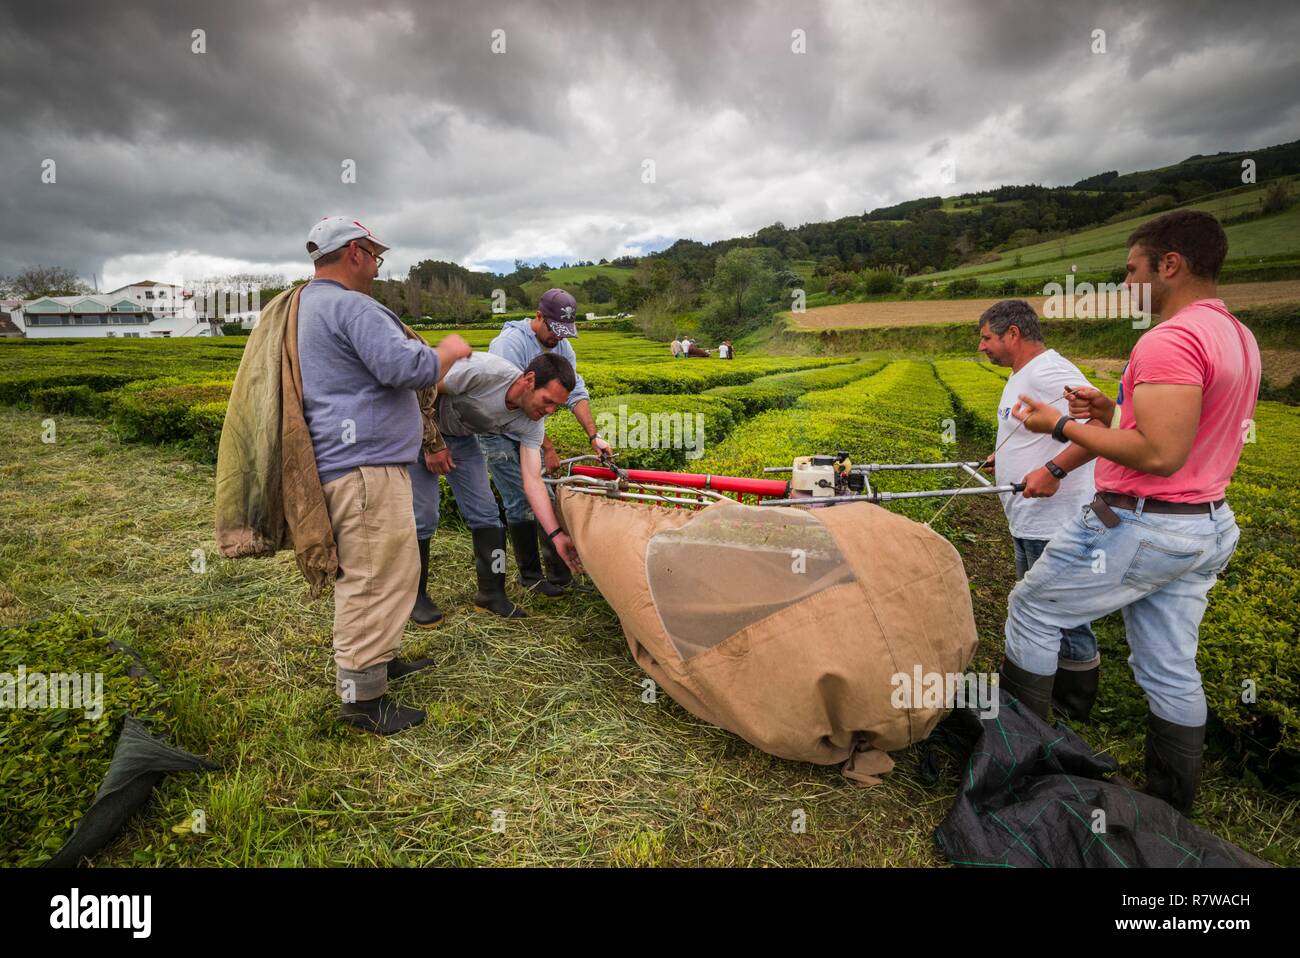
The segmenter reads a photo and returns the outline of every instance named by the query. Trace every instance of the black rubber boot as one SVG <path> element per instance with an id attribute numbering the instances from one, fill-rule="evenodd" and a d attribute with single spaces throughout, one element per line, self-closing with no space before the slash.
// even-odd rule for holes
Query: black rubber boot
<path id="1" fill-rule="evenodd" d="M 1003 693 L 1012 695 L 1031 711 L 1046 722 L 1049 714 L 1055 675 L 1044 676 L 1027 672 L 1005 656 L 999 674 L 999 687 Z"/>
<path id="2" fill-rule="evenodd" d="M 1058 668 L 1052 693 L 1052 703 L 1058 713 L 1072 720 L 1085 723 L 1089 721 L 1091 711 L 1097 697 L 1099 681 L 1099 665 L 1087 670 L 1077 670 Z"/>
<path id="3" fill-rule="evenodd" d="M 535 520 L 509 524 L 509 533 L 519 571 L 519 582 L 527 589 L 541 596 L 554 597 L 563 594 L 563 589 L 552 584 L 543 576 L 538 539 L 538 527 Z"/>
<path id="4" fill-rule="evenodd" d="M 388 736 L 420 724 L 426 719 L 425 711 L 400 706 L 385 694 L 376 699 L 342 704 L 339 720 L 344 723 L 360 730 L 383 736 Z"/>
<path id="5" fill-rule="evenodd" d="M 427 587 L 430 539 L 417 539 L 420 558 L 420 573 L 417 596 L 410 617 L 412 623 L 421 628 L 433 628 L 443 620 L 444 614 L 428 596 Z"/>
<path id="6" fill-rule="evenodd" d="M 400 658 L 394 658 L 387 663 L 387 676 L 389 680 L 394 680 L 430 667 L 434 664 L 434 660 L 430 658 L 424 658 L 413 660 L 404 660 Z"/>
<path id="7" fill-rule="evenodd" d="M 567 589 L 573 583 L 573 574 L 556 550 L 552 541 L 546 537 L 543 532 L 540 536 L 541 553 L 545 568 L 547 581 L 562 591 Z"/>
<path id="8" fill-rule="evenodd" d="M 1184 815 L 1190 816 L 1201 777 L 1203 747 L 1206 728 L 1204 724 L 1195 727 L 1176 725 L 1149 712 L 1147 737 L 1145 742 L 1146 793 L 1165 801 Z"/>
<path id="9" fill-rule="evenodd" d="M 478 590 L 473 600 L 476 609 L 508 618 L 527 618 L 527 613 L 513 604 L 506 595 L 506 575 L 503 568 L 500 572 L 493 571 L 494 557 L 504 561 L 506 533 L 503 527 L 473 528 L 472 534 Z"/>

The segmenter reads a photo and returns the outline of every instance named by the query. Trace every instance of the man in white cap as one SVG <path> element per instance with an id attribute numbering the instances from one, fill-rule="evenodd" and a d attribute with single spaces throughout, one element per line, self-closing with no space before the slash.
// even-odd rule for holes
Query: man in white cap
<path id="1" fill-rule="evenodd" d="M 547 598 L 562 594 L 573 579 L 570 570 L 545 534 L 539 538 L 538 522 L 525 495 L 522 473 L 519 437 L 502 434 L 480 434 L 479 441 L 492 479 L 504 504 L 509 535 L 514 550 L 521 586 Z M 490 344 L 489 353 L 502 357 L 523 370 L 538 356 L 549 352 L 565 358 L 575 371 L 575 384 L 565 403 L 584 430 L 595 455 L 611 454 L 610 444 L 598 434 L 590 408 L 589 394 L 582 376 L 577 373 L 577 359 L 569 340 L 577 336 L 575 298 L 564 289 L 552 288 L 543 294 L 533 319 L 508 322 Z M 559 468 L 559 457 L 549 438 L 544 438 L 542 446 L 543 467 L 549 473 Z M 545 558 L 545 575 L 541 564 Z"/>
<path id="2" fill-rule="evenodd" d="M 435 348 L 407 333 L 398 317 L 369 296 L 387 247 L 358 221 L 332 216 L 319 221 L 308 235 L 307 250 L 315 265 L 315 276 L 299 294 L 298 345 L 303 387 L 303 407 L 338 553 L 333 636 L 338 692 L 343 701 L 340 720 L 356 728 L 387 736 L 422 722 L 426 713 L 398 705 L 386 696 L 388 681 L 432 664 L 431 660 L 406 662 L 396 657 L 407 616 L 415 599 L 419 569 L 408 466 L 419 457 L 424 435 L 417 390 L 432 389 L 456 362 L 470 355 L 470 347 L 460 336 L 448 335 Z"/>

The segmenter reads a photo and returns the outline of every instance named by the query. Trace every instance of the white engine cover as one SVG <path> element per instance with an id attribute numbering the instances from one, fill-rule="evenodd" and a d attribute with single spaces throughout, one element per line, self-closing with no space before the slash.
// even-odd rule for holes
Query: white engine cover
<path id="1" fill-rule="evenodd" d="M 832 465 L 813 465 L 810 457 L 801 457 L 794 460 L 792 473 L 791 492 L 818 497 L 831 496 L 835 494 L 835 471 Z"/>

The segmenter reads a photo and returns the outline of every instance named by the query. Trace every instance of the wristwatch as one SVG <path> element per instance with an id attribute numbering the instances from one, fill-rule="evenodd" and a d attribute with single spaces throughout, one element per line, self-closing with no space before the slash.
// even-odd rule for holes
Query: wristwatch
<path id="1" fill-rule="evenodd" d="M 563 532 L 562 528 L 557 526 L 553 531 L 547 534 L 548 540 L 553 540 L 555 537 Z"/>
<path id="2" fill-rule="evenodd" d="M 1069 473 L 1053 461 L 1049 460 L 1045 465 L 1045 467 L 1053 476 L 1059 480 L 1064 479 Z"/>

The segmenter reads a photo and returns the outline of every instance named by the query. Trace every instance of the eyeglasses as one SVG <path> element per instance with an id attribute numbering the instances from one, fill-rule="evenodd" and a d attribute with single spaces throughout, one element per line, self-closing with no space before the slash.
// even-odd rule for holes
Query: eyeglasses
<path id="1" fill-rule="evenodd" d="M 360 244 L 353 240 L 353 244 L 359 249 L 371 256 L 375 261 L 377 269 L 381 268 L 384 261 L 383 257 L 378 255 L 368 248 L 360 246 Z"/>

